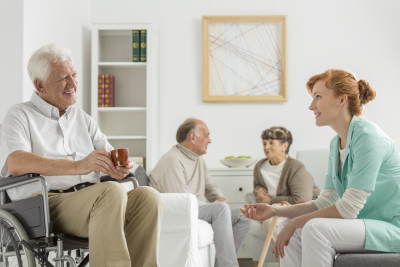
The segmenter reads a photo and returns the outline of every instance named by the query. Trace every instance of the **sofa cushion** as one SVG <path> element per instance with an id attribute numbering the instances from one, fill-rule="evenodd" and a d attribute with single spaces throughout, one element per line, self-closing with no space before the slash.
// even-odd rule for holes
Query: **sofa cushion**
<path id="1" fill-rule="evenodd" d="M 212 243 L 213 243 L 213 239 L 214 235 L 213 230 L 210 224 L 203 220 L 198 219 L 198 246 L 199 248 L 207 246 Z"/>
<path id="2" fill-rule="evenodd" d="M 335 262 L 334 267 L 374 267 L 379 266 L 392 267 L 399 266 L 400 260 L 400 253 L 359 253 L 357 254 L 341 254 L 337 256 Z"/>
<path id="3" fill-rule="evenodd" d="M 149 178 L 146 173 L 146 172 L 142 166 L 138 166 L 134 172 L 136 178 L 139 184 L 139 186 L 149 186 Z"/>

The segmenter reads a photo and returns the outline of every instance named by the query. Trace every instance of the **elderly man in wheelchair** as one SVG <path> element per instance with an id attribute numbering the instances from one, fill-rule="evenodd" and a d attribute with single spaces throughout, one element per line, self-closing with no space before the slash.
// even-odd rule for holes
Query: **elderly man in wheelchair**
<path id="1" fill-rule="evenodd" d="M 77 73 L 69 50 L 54 44 L 42 47 L 33 54 L 28 64 L 28 71 L 36 90 L 33 94 L 30 101 L 15 105 L 9 110 L 0 128 L 0 169 L 2 178 L 0 182 L 0 266 L 36 266 L 35 260 L 41 266 L 53 266 L 48 257 L 49 252 L 55 252 L 57 256 L 53 260 L 56 266 L 76 266 L 76 262 L 65 251 L 77 250 L 78 256 L 81 249 L 89 249 L 89 256 L 78 262 L 80 266 L 86 266 L 89 260 L 92 267 L 119 266 L 156 267 L 161 223 L 162 206 L 160 194 L 150 187 L 139 187 L 128 192 L 120 182 L 135 181 L 130 172 L 132 163 L 124 167 L 115 167 L 108 152 L 113 149 L 93 119 L 80 109 L 71 106 L 76 103 L 77 93 Z"/>

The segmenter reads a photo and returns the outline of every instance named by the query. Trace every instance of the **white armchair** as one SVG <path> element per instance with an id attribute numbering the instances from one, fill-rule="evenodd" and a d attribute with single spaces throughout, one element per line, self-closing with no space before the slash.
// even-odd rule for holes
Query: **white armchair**
<path id="1" fill-rule="evenodd" d="M 162 222 L 159 249 L 159 261 L 160 267 L 214 267 L 215 263 L 215 246 L 213 241 L 214 235 L 211 225 L 204 221 L 198 219 L 198 205 L 197 198 L 192 194 L 162 193 L 163 207 Z M 149 179 L 145 171 L 142 167 L 138 167 L 134 172 L 140 186 L 149 186 Z"/>
<path id="2" fill-rule="evenodd" d="M 210 224 L 204 221 L 198 219 L 198 205 L 196 197 L 191 194 L 174 194 L 162 194 L 163 206 L 163 212 L 159 251 L 159 259 L 160 267 L 214 267 L 215 263 L 215 247 L 213 241 L 213 231 Z"/>

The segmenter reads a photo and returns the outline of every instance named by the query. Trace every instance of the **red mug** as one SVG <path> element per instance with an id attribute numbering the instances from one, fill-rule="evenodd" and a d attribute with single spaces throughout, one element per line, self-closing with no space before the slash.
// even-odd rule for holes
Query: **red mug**
<path id="1" fill-rule="evenodd" d="M 127 148 L 121 148 L 119 149 L 115 149 L 110 151 L 113 162 L 115 166 L 124 166 L 128 165 L 129 149 Z"/>

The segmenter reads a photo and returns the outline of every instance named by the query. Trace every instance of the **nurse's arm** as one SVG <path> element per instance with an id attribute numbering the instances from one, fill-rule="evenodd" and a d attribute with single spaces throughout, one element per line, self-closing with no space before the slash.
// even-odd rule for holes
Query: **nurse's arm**
<path id="1" fill-rule="evenodd" d="M 299 216 L 291 220 L 291 222 L 296 229 L 299 228 L 303 228 L 306 223 L 310 220 L 316 218 L 334 218 L 343 219 L 343 218 L 337 209 L 335 205 L 331 205 L 327 207 L 319 210 L 314 211 L 310 213 Z M 313 204 L 317 210 L 315 205 Z M 303 205 L 305 204 L 300 204 Z"/>
<path id="2" fill-rule="evenodd" d="M 307 202 L 305 203 L 287 206 L 271 206 L 274 211 L 275 216 L 283 217 L 288 218 L 293 218 L 314 212 L 318 210 L 317 206 L 311 202 Z"/>

